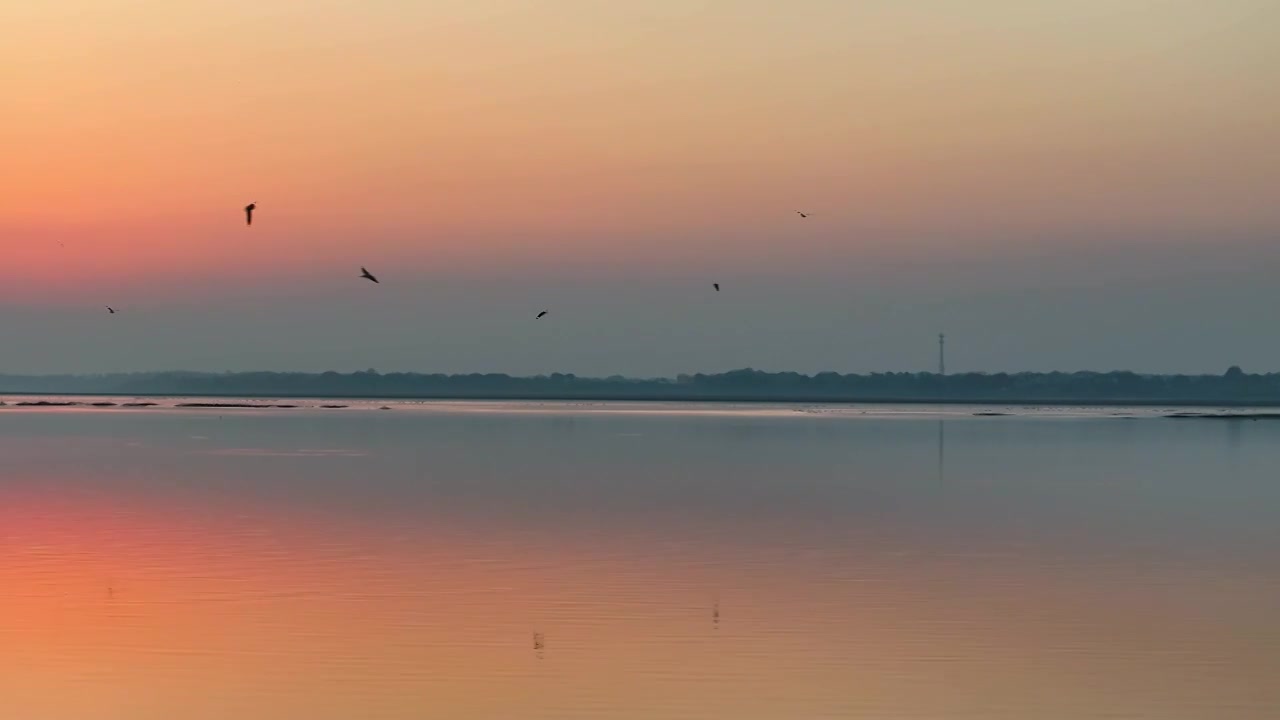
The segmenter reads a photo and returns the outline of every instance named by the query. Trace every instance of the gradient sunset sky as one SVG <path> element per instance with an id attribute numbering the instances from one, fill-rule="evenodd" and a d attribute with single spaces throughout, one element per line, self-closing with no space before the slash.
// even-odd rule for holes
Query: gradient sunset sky
<path id="1" fill-rule="evenodd" d="M 0 46 L 0 241 L 6 268 L 0 290 L 1 372 L 290 369 L 660 375 L 737 368 L 856 371 L 933 369 L 938 331 L 948 333 L 951 370 L 1120 369 L 1185 372 L 1280 369 L 1280 280 L 1280 4 L 1270 0 L 931 0 L 661 0 L 605 2 L 598 0 L 230 0 L 165 3 L 131 0 L 10 3 Z M 240 208 L 258 202 L 254 227 L 245 228 Z M 357 278 L 363 264 L 384 281 L 378 287 Z"/>

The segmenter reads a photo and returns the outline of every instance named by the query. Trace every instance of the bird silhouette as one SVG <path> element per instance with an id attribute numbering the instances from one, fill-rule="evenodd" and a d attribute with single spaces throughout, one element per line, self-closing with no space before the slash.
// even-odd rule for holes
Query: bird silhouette
<path id="1" fill-rule="evenodd" d="M 108 310 L 109 314 L 116 314 L 116 310 L 115 310 L 111 307 L 107 306 L 106 309 Z"/>
<path id="2" fill-rule="evenodd" d="M 535 319 L 539 319 L 543 317 L 548 314 L 548 310 L 543 310 L 537 314 Z"/>
<path id="3" fill-rule="evenodd" d="M 362 274 L 361 275 L 362 278 L 367 279 L 375 283 L 379 283 L 379 280 L 373 275 L 365 268 L 361 267 Z"/>
<path id="4" fill-rule="evenodd" d="M 713 286 L 716 292 L 720 292 L 720 284 L 718 283 L 713 283 Z"/>
<path id="5" fill-rule="evenodd" d="M 809 214 L 800 211 L 796 211 L 798 215 L 802 218 L 806 218 L 809 217 Z"/>
<path id="6" fill-rule="evenodd" d="M 256 203 L 249 203 L 244 209 L 246 216 L 246 224 L 251 226 L 253 213 L 256 208 Z"/>

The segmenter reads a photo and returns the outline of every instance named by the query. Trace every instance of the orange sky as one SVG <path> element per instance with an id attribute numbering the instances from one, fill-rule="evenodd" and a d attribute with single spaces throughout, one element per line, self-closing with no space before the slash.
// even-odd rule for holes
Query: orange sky
<path id="1" fill-rule="evenodd" d="M 1233 292 L 1245 285 L 1203 265 L 1206 253 L 1260 273 L 1280 260 L 1270 251 L 1280 230 L 1279 43 L 1280 6 L 1269 0 L 1086 0 L 1070 3 L 805 0 L 782 7 L 771 0 L 537 1 L 229 0 L 161 4 L 124 0 L 16 4 L 3 13 L 7 41 L 0 48 L 5 154 L 0 177 L 0 246 L 14 271 L 0 288 L 0 309 L 32 310 L 31 328 L 59 325 L 53 308 L 116 304 L 146 307 L 202 300 L 308 294 L 300 303 L 339 302 L 361 264 L 422 286 L 463 279 L 512 289 L 503 308 L 551 303 L 570 277 L 643 284 L 648 303 L 671 294 L 665 283 L 753 285 L 758 303 L 797 298 L 781 315 L 813 315 L 829 299 L 807 296 L 816 273 L 847 287 L 885 286 L 841 303 L 885 307 L 963 268 L 965 280 L 916 305 L 910 337 L 927 337 L 945 326 L 975 333 L 994 324 L 990 311 L 964 304 L 983 292 L 1015 293 L 1045 280 L 1044 264 L 1087 268 L 1052 277 L 1091 292 L 1096 268 L 1127 282 L 1154 276 L 1169 291 L 1190 275 L 1212 289 Z M 308 356 L 320 367 L 422 366 L 419 352 L 397 356 L 389 340 L 368 359 L 315 355 L 223 359 L 148 351 L 71 367 L 44 350 L 11 359 L 15 369 L 85 369 L 300 367 Z M 791 358 L 699 350 L 666 366 L 584 361 L 583 347 L 511 371 L 667 372 L 754 364 L 791 369 L 852 369 L 807 350 Z M 1165 365 L 1191 299 L 1176 296 L 1155 320 L 1171 327 L 1140 343 L 1162 354 L 1129 358 L 1108 350 L 1062 362 L 1196 370 L 1275 356 L 1270 346 Z M 475 370 L 498 350 L 454 328 L 431 328 L 483 349 L 434 368 Z M 852 363 L 858 369 L 904 366 L 905 340 L 884 355 Z M 744 337 L 744 347 L 789 346 L 784 338 Z M 250 201 L 260 205 L 256 224 L 246 229 L 239 210 Z M 1250 337 L 1233 330 L 1220 343 L 1242 347 Z M 191 317 L 168 322 L 207 334 Z M 862 317 L 877 328 L 902 316 Z M 846 323 L 843 311 L 814 326 Z M 973 366 L 991 367 L 996 357 L 973 357 Z M 1013 363 L 1041 367 L 1049 356 Z"/>
<path id="2" fill-rule="evenodd" d="M 972 234 L 1070 230 L 1086 216 L 1099 226 L 1142 229 L 1275 227 L 1280 162 L 1270 149 L 1279 117 L 1275 76 L 1280 54 L 1267 29 L 1280 19 L 1273 2 L 1243 0 L 1227 2 L 925 3 L 809 1 L 781 11 L 773 2 L 534 3 L 530 2 L 199 2 L 174 5 L 88 0 L 17 7 L 6 15 L 6 158 L 0 214 L 6 252 L 32 263 L 42 277 L 69 272 L 47 257 L 57 240 L 126 277 L 166 268 L 224 267 L 251 250 L 266 260 L 345 261 L 352 245 L 402 259 L 446 261 L 539 254 L 651 260 L 673 250 L 692 260 L 773 241 L 791 227 L 792 209 L 812 209 L 823 224 L 795 242 L 812 255 L 889 252 L 892 245 L 940 228 Z M 261 223 L 249 235 L 238 223 L 241 205 L 259 202 Z"/>

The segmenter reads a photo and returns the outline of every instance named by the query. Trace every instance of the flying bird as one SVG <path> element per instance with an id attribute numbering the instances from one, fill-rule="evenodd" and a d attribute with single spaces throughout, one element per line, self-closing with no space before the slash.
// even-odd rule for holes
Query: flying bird
<path id="1" fill-rule="evenodd" d="M 800 211 L 796 211 L 798 215 L 802 218 L 806 218 L 809 217 L 809 214 Z"/>
<path id="2" fill-rule="evenodd" d="M 543 310 L 537 314 L 535 319 L 539 319 L 543 317 L 548 314 L 548 310 Z"/>
<path id="3" fill-rule="evenodd" d="M 116 310 L 115 310 L 111 307 L 107 306 L 106 309 L 108 310 L 109 314 L 116 314 Z"/>
<path id="4" fill-rule="evenodd" d="M 713 286 L 716 292 L 720 292 L 720 284 L 718 283 L 713 283 Z"/>
<path id="5" fill-rule="evenodd" d="M 365 268 L 361 267 L 362 273 L 360 277 L 367 279 L 375 283 L 379 283 L 379 280 L 373 275 Z"/>
<path id="6" fill-rule="evenodd" d="M 253 213 L 256 208 L 256 203 L 251 203 L 244 208 L 246 216 L 246 224 L 251 226 L 252 222 L 252 217 Z"/>

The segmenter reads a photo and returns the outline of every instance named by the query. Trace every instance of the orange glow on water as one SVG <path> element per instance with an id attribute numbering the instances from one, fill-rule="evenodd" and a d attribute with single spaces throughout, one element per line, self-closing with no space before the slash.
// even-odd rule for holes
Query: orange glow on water
<path id="1" fill-rule="evenodd" d="M 470 527 L 464 519 L 410 526 L 210 499 L 202 504 L 71 491 L 51 479 L 24 478 L 25 491 L 0 495 L 6 549 L 0 568 L 1 689 L 7 714 L 38 720 L 75 716 L 89 720 L 146 717 L 419 717 L 425 712 L 471 717 L 558 716 L 650 717 L 688 711 L 762 719 L 805 710 L 874 713 L 896 707 L 906 718 L 1006 705 L 1013 717 L 1058 717 L 1032 708 L 1149 707 L 1169 695 L 1170 670 L 1124 660 L 1221 635 L 1222 623 L 1183 627 L 1177 641 L 1143 628 L 1152 608 L 1091 591 L 1068 572 L 966 558 L 962 568 L 945 557 L 896 567 L 871 557 L 856 575 L 838 576 L 818 558 L 778 563 L 779 549 L 754 559 L 772 570 L 759 575 L 719 563 L 720 550 L 699 549 L 696 562 L 663 560 L 643 526 L 616 525 L 607 544 L 592 535 L 552 540 L 519 525 Z M 1206 666 L 1179 693 L 1185 708 L 1233 686 L 1240 697 L 1260 700 L 1267 686 L 1265 662 L 1252 677 Z M 1017 577 L 1017 593 L 994 597 L 989 590 Z M 1046 654 L 1046 649 L 1079 646 L 1080 656 Z M 546 635 L 546 650 L 534 651 L 532 632 Z M 1243 619 L 1265 609 L 1240 606 Z"/>

